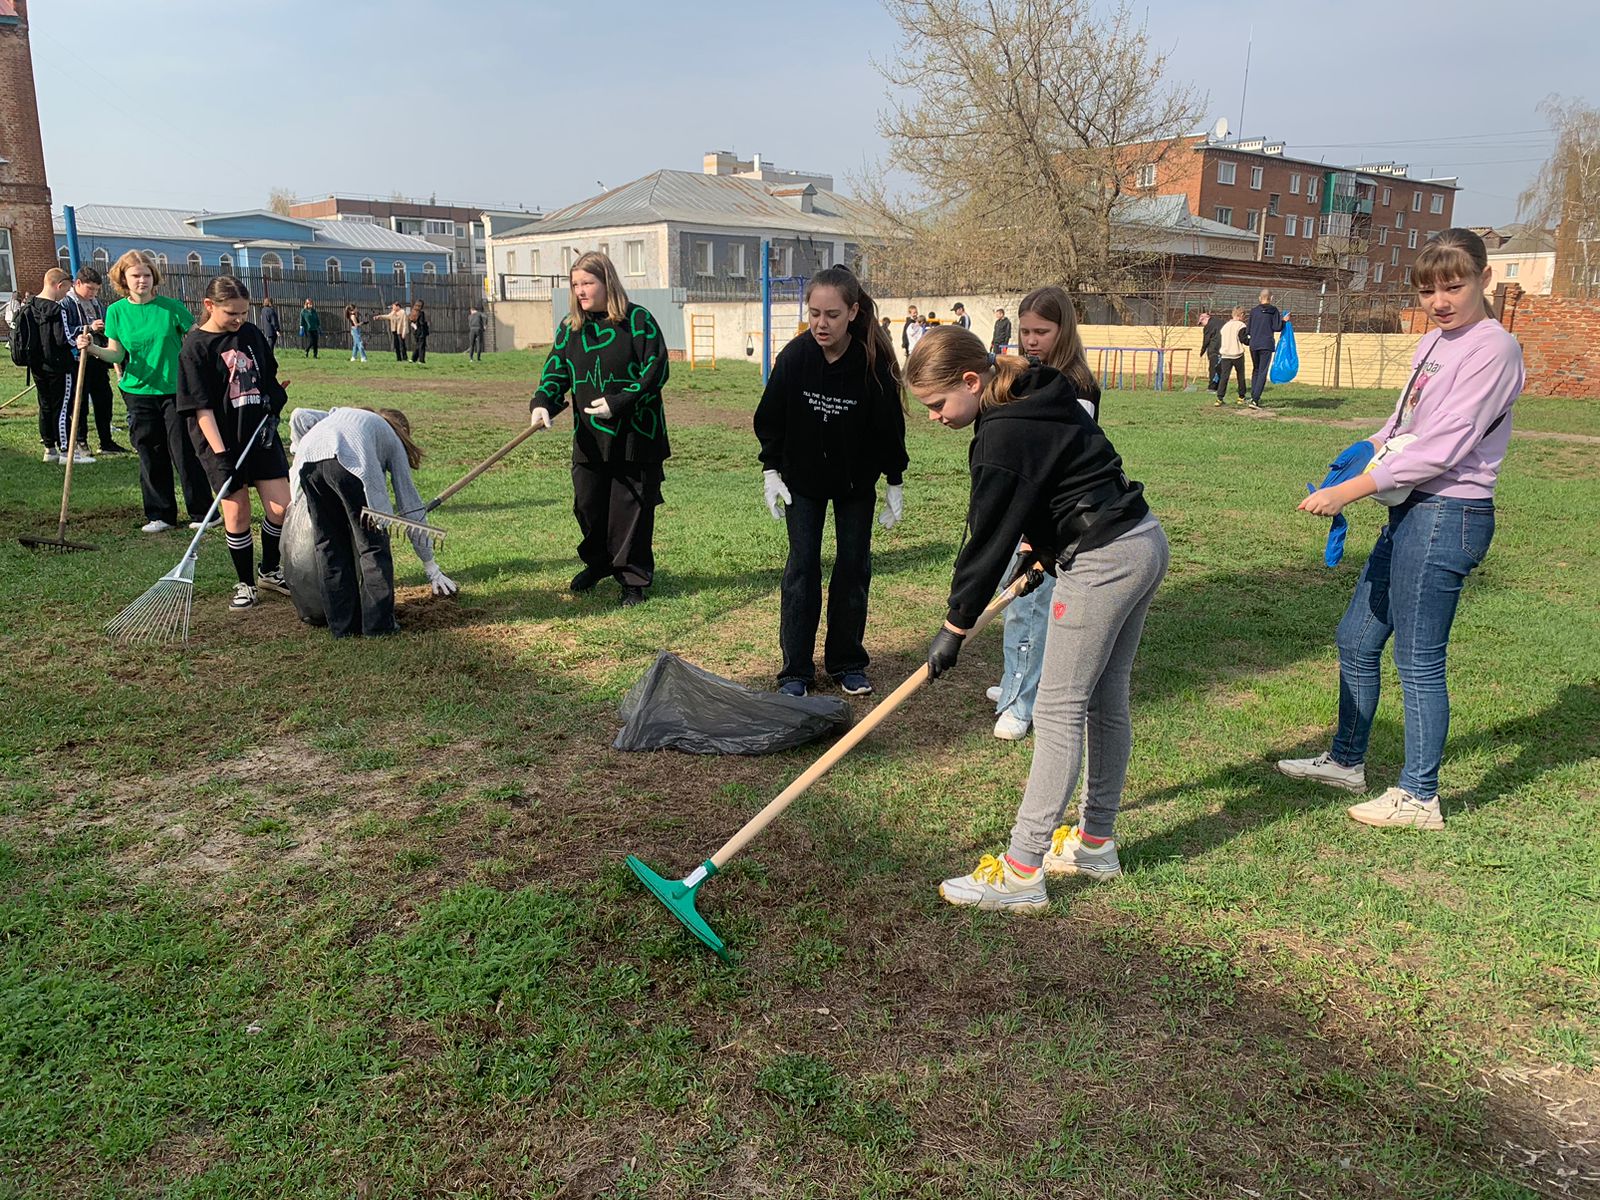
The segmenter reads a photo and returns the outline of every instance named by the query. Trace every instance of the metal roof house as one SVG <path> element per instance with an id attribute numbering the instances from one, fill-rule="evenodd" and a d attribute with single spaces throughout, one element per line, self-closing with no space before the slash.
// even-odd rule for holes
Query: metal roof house
<path id="1" fill-rule="evenodd" d="M 131 248 L 147 252 L 160 264 L 183 265 L 219 273 L 299 270 L 324 273 L 329 281 L 402 282 L 409 276 L 448 275 L 455 269 L 453 252 L 419 237 L 397 233 L 381 226 L 333 219 L 291 217 L 265 210 L 218 213 L 175 209 L 86 204 L 73 210 L 82 261 L 105 267 Z M 65 269 L 68 257 L 63 217 L 55 218 L 58 260 Z"/>
<path id="2" fill-rule="evenodd" d="M 530 277 L 564 277 L 580 254 L 598 249 L 613 259 L 626 288 L 643 290 L 669 288 L 714 295 L 731 295 L 760 288 L 760 243 L 770 241 L 775 276 L 808 275 L 830 264 L 859 267 L 876 223 L 868 208 L 806 179 L 780 180 L 664 169 L 551 213 L 539 220 L 493 233 L 490 248 L 490 274 L 500 298 L 516 298 L 520 291 L 548 286 Z"/>

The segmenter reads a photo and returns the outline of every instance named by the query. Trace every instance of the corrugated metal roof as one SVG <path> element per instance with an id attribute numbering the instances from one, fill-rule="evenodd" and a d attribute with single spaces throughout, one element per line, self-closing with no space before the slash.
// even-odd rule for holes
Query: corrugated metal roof
<path id="1" fill-rule="evenodd" d="M 774 197 L 762 182 L 745 178 L 663 169 L 617 188 L 556 211 L 535 224 L 518 228 L 494 239 L 620 226 L 672 222 L 739 228 L 766 229 L 844 237 L 859 236 L 876 224 L 870 209 L 836 193 L 817 189 L 812 213 L 802 212 L 798 206 Z"/>
<path id="2" fill-rule="evenodd" d="M 74 210 L 79 233 L 93 235 L 161 239 L 214 241 L 231 245 L 240 239 L 204 234 L 187 220 L 196 216 L 220 217 L 239 214 L 203 213 L 189 210 L 111 205 L 82 205 Z M 313 245 L 364 250 L 384 250 L 442 254 L 450 250 L 416 236 L 398 233 L 383 226 L 328 218 L 287 218 L 293 222 L 312 226 Z M 64 221 L 56 217 L 55 232 L 64 233 Z"/>
<path id="3" fill-rule="evenodd" d="M 1118 224 L 1148 227 L 1175 232 L 1254 242 L 1258 239 L 1255 233 L 1191 214 L 1186 195 L 1157 195 L 1121 198 L 1117 203 L 1113 217 Z"/>

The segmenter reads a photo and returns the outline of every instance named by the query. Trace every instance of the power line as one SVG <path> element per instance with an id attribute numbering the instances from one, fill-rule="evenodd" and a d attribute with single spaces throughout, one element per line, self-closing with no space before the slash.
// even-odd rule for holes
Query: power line
<path id="1" fill-rule="evenodd" d="M 1518 137 L 1535 134 L 1554 136 L 1554 131 L 1547 128 L 1464 135 L 1446 135 L 1431 139 L 1410 139 L 1387 141 L 1372 141 L 1341 143 L 1295 143 L 1309 148 L 1334 149 L 1397 146 L 1429 146 L 1488 138 Z"/>

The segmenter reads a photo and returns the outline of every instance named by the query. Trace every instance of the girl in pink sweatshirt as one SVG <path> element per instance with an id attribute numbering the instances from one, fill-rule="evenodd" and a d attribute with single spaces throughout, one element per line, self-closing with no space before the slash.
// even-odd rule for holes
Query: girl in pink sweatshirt
<path id="1" fill-rule="evenodd" d="M 1450 720 L 1445 660 L 1450 632 L 1465 578 L 1484 560 L 1495 529 L 1494 491 L 1511 432 L 1511 409 L 1525 381 L 1520 346 L 1489 312 L 1483 293 L 1491 278 L 1481 237 L 1458 227 L 1439 234 L 1419 256 L 1413 272 L 1421 304 L 1436 328 L 1420 341 L 1411 376 L 1393 416 L 1371 440 L 1381 454 L 1364 475 L 1310 494 L 1298 508 L 1321 517 L 1335 516 L 1345 505 L 1371 495 L 1390 506 L 1389 521 L 1377 539 L 1337 633 L 1340 668 L 1338 726 L 1330 750 L 1316 758 L 1279 761 L 1281 773 L 1365 793 L 1364 759 L 1379 696 L 1381 654 L 1391 634 L 1404 703 L 1405 762 L 1396 787 L 1348 809 L 1350 816 L 1367 825 L 1442 829 L 1437 779 Z"/>

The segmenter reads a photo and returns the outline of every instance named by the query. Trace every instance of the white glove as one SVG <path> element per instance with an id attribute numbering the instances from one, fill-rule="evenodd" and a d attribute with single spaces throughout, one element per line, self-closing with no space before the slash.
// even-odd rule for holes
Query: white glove
<path id="1" fill-rule="evenodd" d="M 584 409 L 585 415 L 598 418 L 603 420 L 608 419 L 614 414 L 607 397 L 602 396 L 594 401 L 591 405 Z"/>
<path id="2" fill-rule="evenodd" d="M 530 425 L 535 428 L 552 429 L 552 423 L 549 411 L 543 406 L 532 408 L 530 416 Z"/>
<path id="3" fill-rule="evenodd" d="M 435 560 L 425 564 L 425 573 L 431 585 L 433 596 L 451 596 L 458 593 L 458 585 L 444 573 Z"/>
<path id="4" fill-rule="evenodd" d="M 767 469 L 763 473 L 765 502 L 774 520 L 782 520 L 784 515 L 779 506 L 780 500 L 785 506 L 792 503 L 791 494 L 785 485 L 779 472 Z"/>
<path id="5" fill-rule="evenodd" d="M 879 517 L 879 523 L 886 531 L 893 528 L 903 519 L 904 509 L 903 485 L 887 485 L 883 510 Z"/>

